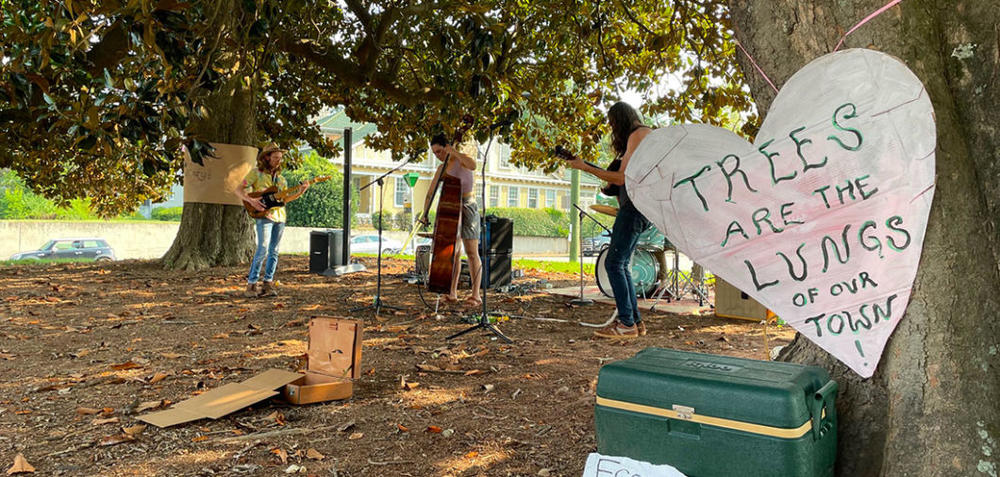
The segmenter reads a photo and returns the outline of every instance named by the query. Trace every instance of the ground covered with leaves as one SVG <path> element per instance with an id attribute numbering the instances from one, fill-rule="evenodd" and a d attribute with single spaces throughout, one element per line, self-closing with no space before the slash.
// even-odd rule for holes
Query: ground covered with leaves
<path id="1" fill-rule="evenodd" d="M 362 476 L 581 475 L 586 455 L 596 449 L 592 410 L 599 367 L 651 346 L 764 359 L 768 348 L 790 342 L 792 332 L 750 322 L 719 319 L 709 316 L 645 313 L 650 335 L 630 342 L 596 341 L 578 321 L 602 322 L 614 309 L 606 304 L 572 308 L 567 298 L 544 293 L 545 287 L 577 284 L 575 276 L 528 270 L 508 294 L 490 295 L 496 309 L 511 318 L 498 326 L 515 341 L 509 345 L 480 330 L 448 342 L 444 337 L 470 326 L 461 320 L 471 311 L 455 305 L 433 311 L 434 299 L 403 279 L 412 263 L 388 259 L 383 270 L 383 299 L 405 310 L 372 317 L 370 312 L 355 315 L 365 320 L 362 373 L 350 400 L 298 407 L 275 398 L 215 420 L 203 420 L 163 429 L 137 421 L 137 416 L 271 368 L 296 370 L 305 351 L 310 316 L 351 316 L 349 309 L 370 303 L 377 279 L 373 270 L 336 278 L 309 274 L 307 257 L 282 257 L 279 274 L 281 296 L 264 299 L 243 298 L 244 268 L 219 268 L 197 273 L 164 271 L 157 262 L 128 261 L 109 264 L 64 264 L 0 267 L 0 471 L 27 464 L 38 475 L 285 475 Z"/>

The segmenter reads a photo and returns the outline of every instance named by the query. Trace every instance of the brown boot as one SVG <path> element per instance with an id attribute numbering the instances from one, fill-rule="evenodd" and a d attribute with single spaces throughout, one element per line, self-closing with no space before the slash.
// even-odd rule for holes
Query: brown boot
<path id="1" fill-rule="evenodd" d="M 647 331 L 645 323 L 646 322 L 640 321 L 636 324 L 637 331 L 639 336 L 645 336 L 647 335 Z"/>
<path id="2" fill-rule="evenodd" d="M 267 297 L 271 297 L 278 296 L 277 288 L 274 282 L 270 282 L 264 281 L 260 294 L 260 296 Z"/>
<path id="3" fill-rule="evenodd" d="M 257 283 L 248 283 L 246 288 L 244 292 L 244 296 L 248 298 L 253 298 L 257 297 L 259 293 L 259 289 Z"/>

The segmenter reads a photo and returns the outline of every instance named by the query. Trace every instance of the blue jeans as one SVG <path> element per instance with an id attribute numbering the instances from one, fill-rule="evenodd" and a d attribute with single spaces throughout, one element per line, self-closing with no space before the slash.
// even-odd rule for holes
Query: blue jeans
<path id="1" fill-rule="evenodd" d="M 257 246 L 252 260 L 250 269 L 247 280 L 249 284 L 254 284 L 258 282 L 261 265 L 266 255 L 265 271 L 263 279 L 266 283 L 273 281 L 278 259 L 278 250 L 285 225 L 285 223 L 274 222 L 268 219 L 256 219 L 256 226 Z"/>
<path id="2" fill-rule="evenodd" d="M 636 248 L 640 234 L 648 228 L 650 223 L 630 202 L 626 202 L 620 209 L 617 214 L 610 237 L 610 242 L 605 262 L 605 267 L 615 299 L 618 315 L 618 319 L 622 325 L 631 326 L 641 321 L 637 303 L 637 297 L 631 274 L 630 263 L 632 255 Z"/>

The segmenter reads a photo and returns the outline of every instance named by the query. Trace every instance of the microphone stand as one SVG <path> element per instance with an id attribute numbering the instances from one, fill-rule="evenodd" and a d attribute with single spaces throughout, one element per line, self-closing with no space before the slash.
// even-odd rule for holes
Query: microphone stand
<path id="1" fill-rule="evenodd" d="M 385 304 L 381 298 L 381 275 L 382 251 L 383 219 L 384 211 L 383 207 L 384 195 L 384 186 L 383 182 L 386 177 L 399 170 L 410 162 L 409 158 L 399 165 L 371 181 L 360 188 L 359 192 L 377 183 L 379 187 L 379 209 L 378 232 L 377 276 L 377 281 L 376 292 L 374 296 L 372 304 L 357 307 L 349 310 L 352 313 L 362 310 L 372 309 L 375 318 L 377 319 L 381 309 L 385 309 L 402 310 L 403 308 Z M 344 191 L 345 195 L 351 191 Z"/>
<path id="2" fill-rule="evenodd" d="M 579 233 L 580 247 L 580 251 L 581 257 L 579 257 L 580 265 L 580 297 L 572 300 L 569 302 L 574 305 L 580 306 L 594 304 L 593 300 L 584 297 L 583 255 L 583 239 L 582 226 L 584 217 L 590 218 L 592 220 L 606 231 L 610 233 L 610 231 L 601 223 L 592 216 L 586 212 L 576 204 L 572 204 L 579 212 L 581 228 Z"/>
<path id="3" fill-rule="evenodd" d="M 480 253 L 482 267 L 479 281 L 486 281 L 481 284 L 482 306 L 479 322 L 471 327 L 447 337 L 447 341 L 478 329 L 484 329 L 491 332 L 506 343 L 513 343 L 513 341 L 501 332 L 497 326 L 489 321 L 490 316 L 501 316 L 497 313 L 488 312 L 487 301 L 490 272 L 489 260 L 485 260 L 488 253 L 488 248 L 485 217 L 486 207 L 484 203 L 480 215 L 481 228 L 479 249 L 474 253 Z M 483 201 L 486 202 L 486 180 L 485 171 L 489 156 L 488 152 L 494 140 L 492 133 L 483 156 L 483 164 L 481 170 L 481 186 Z M 491 134 L 494 127 L 490 127 Z"/>

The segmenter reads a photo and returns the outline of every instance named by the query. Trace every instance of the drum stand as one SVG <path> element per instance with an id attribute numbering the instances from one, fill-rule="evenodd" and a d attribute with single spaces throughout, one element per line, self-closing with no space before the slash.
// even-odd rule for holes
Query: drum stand
<path id="1" fill-rule="evenodd" d="M 688 293 L 692 293 L 698 300 L 700 307 L 708 301 L 707 292 L 704 288 L 703 278 L 698 280 L 696 284 L 690 275 L 679 270 L 679 253 L 675 247 L 669 246 L 665 243 L 664 248 L 671 251 L 673 255 L 673 269 L 668 271 L 667 276 L 667 285 L 662 284 L 654 294 L 655 301 L 650 310 L 653 311 L 659 302 L 665 295 L 669 295 L 666 301 L 678 300 Z"/>
<path id="2" fill-rule="evenodd" d="M 579 297 L 570 301 L 571 305 L 581 306 L 593 304 L 593 300 L 584 297 L 584 284 L 583 261 L 583 241 L 582 224 L 585 216 L 586 217 L 592 220 L 606 231 L 610 232 L 606 227 L 585 211 L 576 204 L 572 206 L 579 211 L 580 225 L 581 223 L 579 234 L 579 247 L 580 257 L 578 257 L 580 264 L 580 271 L 579 275 L 580 279 L 580 293 Z"/>

